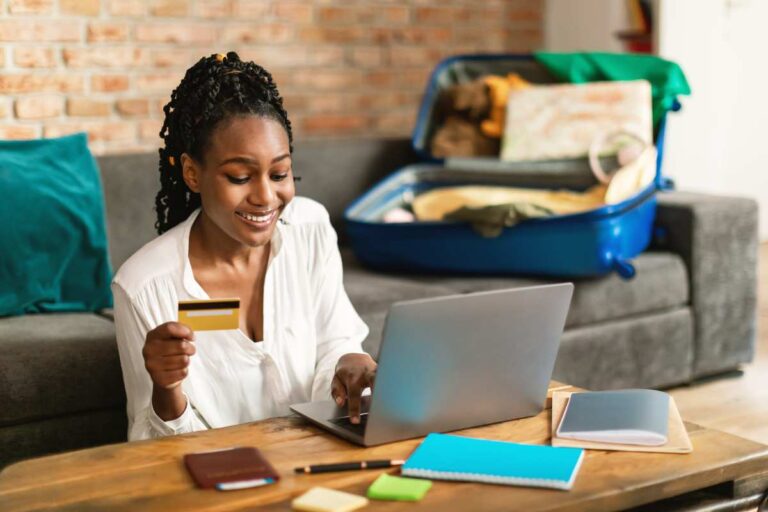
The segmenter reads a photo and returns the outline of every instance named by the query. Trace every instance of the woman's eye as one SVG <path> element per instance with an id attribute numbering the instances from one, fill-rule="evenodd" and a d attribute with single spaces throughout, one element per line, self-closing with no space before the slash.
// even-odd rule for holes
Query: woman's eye
<path id="1" fill-rule="evenodd" d="M 272 180 L 277 182 L 285 180 L 288 176 L 288 173 L 285 173 L 281 174 L 273 174 L 271 177 Z"/>
<path id="2" fill-rule="evenodd" d="M 249 178 L 248 176 L 240 178 L 227 175 L 227 179 L 232 183 L 235 184 L 240 185 L 244 184 L 248 182 Z"/>

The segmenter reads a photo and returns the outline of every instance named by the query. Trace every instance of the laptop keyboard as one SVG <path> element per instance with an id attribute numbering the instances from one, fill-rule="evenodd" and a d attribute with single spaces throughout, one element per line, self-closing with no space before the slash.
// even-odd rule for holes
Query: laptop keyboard
<path id="1" fill-rule="evenodd" d="M 344 417 L 332 419 L 328 420 L 332 423 L 340 427 L 357 435 L 364 436 L 365 428 L 367 424 L 368 413 L 363 413 L 360 417 L 360 424 L 354 424 L 350 422 L 349 417 Z"/>

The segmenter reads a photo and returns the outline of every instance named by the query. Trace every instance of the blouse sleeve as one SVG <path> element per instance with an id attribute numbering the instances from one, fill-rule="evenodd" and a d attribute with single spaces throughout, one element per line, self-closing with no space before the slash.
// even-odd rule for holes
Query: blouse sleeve
<path id="1" fill-rule="evenodd" d="M 368 334 L 369 329 L 356 312 L 347 295 L 343 285 L 343 274 L 341 258 L 337 244 L 337 237 L 326 214 L 320 229 L 318 257 L 318 265 L 313 269 L 314 299 L 316 310 L 317 353 L 312 391 L 312 400 L 326 400 L 330 398 L 332 380 L 338 360 L 342 355 L 349 353 L 365 353 L 362 347 L 362 342 Z"/>
<path id="2" fill-rule="evenodd" d="M 136 305 L 118 283 L 113 282 L 114 312 L 117 342 L 127 400 L 128 434 L 129 441 L 153 438 L 207 429 L 208 427 L 191 405 L 187 397 L 187 406 L 180 417 L 169 421 L 163 421 L 154 411 L 151 400 L 152 392 L 152 381 L 145 367 L 142 351 L 147 332 L 151 330 L 150 323 L 139 311 Z"/>

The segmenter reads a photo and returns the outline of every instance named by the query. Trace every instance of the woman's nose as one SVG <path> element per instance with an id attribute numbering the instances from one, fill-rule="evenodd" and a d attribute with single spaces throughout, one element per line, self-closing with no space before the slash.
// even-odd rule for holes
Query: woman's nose
<path id="1" fill-rule="evenodd" d="M 262 178 L 258 180 L 252 180 L 252 185 L 248 199 L 253 204 L 259 206 L 268 206 L 273 204 L 276 195 L 272 185 L 271 180 Z"/>

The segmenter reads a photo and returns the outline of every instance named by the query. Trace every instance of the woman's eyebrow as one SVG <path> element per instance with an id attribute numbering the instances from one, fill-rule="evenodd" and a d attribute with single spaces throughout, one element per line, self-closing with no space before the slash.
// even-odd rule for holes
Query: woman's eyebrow
<path id="1" fill-rule="evenodd" d="M 220 167 L 229 163 L 238 163 L 258 167 L 259 165 L 259 161 L 255 159 L 243 156 L 229 158 L 224 160 L 217 165 Z M 286 153 L 277 157 L 272 160 L 271 164 L 274 164 L 287 158 L 290 158 L 290 154 Z"/>

